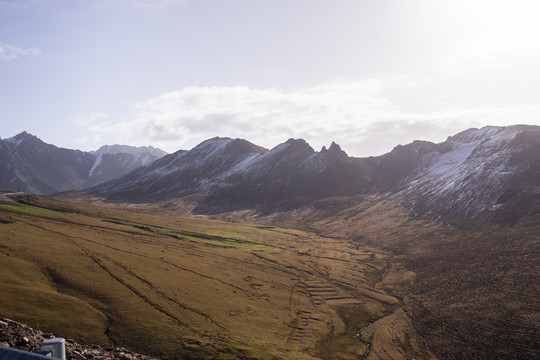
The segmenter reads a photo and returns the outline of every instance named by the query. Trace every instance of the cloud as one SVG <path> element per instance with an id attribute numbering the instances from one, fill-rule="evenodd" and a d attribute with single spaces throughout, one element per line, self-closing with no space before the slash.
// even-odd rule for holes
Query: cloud
<path id="1" fill-rule="evenodd" d="M 171 152 L 181 149 L 188 149 L 209 138 L 216 136 L 223 136 L 243 138 L 258 145 L 270 148 L 291 138 L 303 138 L 317 149 L 336 140 L 350 155 L 361 156 L 378 155 L 389 151 L 398 144 L 405 144 L 417 139 L 442 141 L 448 136 L 468 128 L 489 125 L 507 125 L 517 123 L 538 123 L 540 119 L 540 105 L 516 105 L 508 107 L 481 107 L 461 109 L 448 108 L 429 112 L 405 112 L 398 107 L 394 96 L 404 90 L 413 91 L 420 83 L 411 76 L 400 76 L 394 78 L 365 80 L 341 79 L 294 91 L 287 92 L 274 89 L 260 89 L 243 86 L 225 87 L 188 87 L 137 102 L 133 106 L 131 113 L 116 117 L 101 113 L 89 115 L 86 125 L 91 133 L 120 142 L 141 145 L 154 145 Z M 78 118 L 80 126 L 85 122 Z"/>
<path id="2" fill-rule="evenodd" d="M 245 138 L 265 146 L 276 145 L 290 137 L 319 136 L 333 132 L 338 128 L 357 128 L 362 125 L 357 121 L 364 117 L 372 117 L 377 110 L 388 107 L 386 100 L 381 96 L 382 83 L 376 80 L 360 82 L 345 80 L 339 80 L 294 92 L 283 92 L 273 89 L 256 89 L 242 86 L 228 87 L 190 87 L 136 103 L 133 116 L 128 122 L 118 122 L 111 126 L 101 127 L 106 131 L 127 131 L 134 134 L 145 134 L 149 141 L 164 143 L 164 139 L 170 140 L 175 139 L 178 147 L 182 143 L 193 147 L 197 142 L 216 135 Z"/>
<path id="3" fill-rule="evenodd" d="M 37 48 L 29 48 L 25 49 L 8 44 L 0 42 L 0 60 L 4 61 L 15 60 L 24 57 L 34 56 L 42 54 L 41 50 Z"/>

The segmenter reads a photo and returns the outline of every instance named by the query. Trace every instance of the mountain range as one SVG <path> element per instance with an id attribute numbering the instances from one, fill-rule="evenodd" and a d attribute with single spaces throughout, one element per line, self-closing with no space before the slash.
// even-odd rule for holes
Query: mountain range
<path id="1" fill-rule="evenodd" d="M 8 189 L 13 191 L 40 194 L 50 194 L 64 191 L 84 188 L 121 175 L 141 166 L 149 164 L 165 155 L 164 151 L 150 147 L 135 147 L 115 145 L 111 146 L 104 146 L 93 152 L 86 152 L 61 148 L 46 143 L 25 131 L 15 136 L 7 139 L 0 139 L 0 188 Z"/>
<path id="2" fill-rule="evenodd" d="M 88 326 L 103 338 L 103 328 L 110 325 L 114 337 L 134 346 L 157 344 L 200 353 L 200 359 L 215 351 L 230 354 L 230 349 L 222 350 L 220 331 L 207 333 L 214 343 L 183 337 L 162 328 L 169 324 L 188 324 L 198 318 L 207 330 L 218 324 L 237 324 L 229 329 L 258 335 L 254 323 L 272 331 L 263 337 L 265 341 L 274 336 L 292 346 L 310 339 L 312 352 L 321 343 L 317 358 L 334 359 L 336 354 L 347 350 L 353 359 L 420 358 L 459 359 L 533 359 L 540 358 L 538 301 L 540 186 L 540 126 L 518 125 L 465 130 L 439 143 L 420 141 L 398 146 L 380 157 L 352 158 L 335 143 L 316 151 L 303 139 L 291 139 L 269 150 L 241 139 L 212 138 L 193 148 L 162 156 L 151 148 L 105 147 L 90 153 L 57 148 L 25 133 L 0 142 L 0 186 L 7 190 L 48 194 L 71 189 L 60 196 L 48 197 L 0 192 L 2 236 L 0 251 L 4 273 L 19 281 L 5 281 L 2 286 L 25 289 L 22 299 L 37 305 L 27 293 L 37 286 L 19 287 L 28 280 L 21 269 L 39 269 L 36 277 L 68 294 L 80 294 L 85 301 L 94 296 L 97 305 L 88 308 L 93 315 L 97 309 L 109 315 L 97 317 L 102 327 Z M 322 337 L 325 327 L 320 315 L 321 296 L 326 296 L 341 320 L 325 322 L 335 338 Z M 274 333 L 275 326 L 260 325 L 265 315 L 272 319 L 285 308 L 288 315 L 279 321 L 290 334 Z M 336 290 L 354 293 L 361 303 L 346 303 Z M 122 305 L 114 310 L 119 301 L 139 301 L 138 312 Z M 172 341 L 137 341 L 164 334 L 171 336 Z M 291 311 L 298 303 L 292 294 L 296 293 L 308 304 Z M 151 310 L 145 322 L 132 315 L 142 313 L 142 309 Z M 120 159 L 130 160 L 133 168 L 122 167 Z M 106 296 L 113 289 L 121 289 L 123 295 Z M 18 297 L 7 305 L 21 309 Z M 156 315 L 167 317 L 166 321 L 155 321 Z M 145 165 L 131 160 L 147 158 Z M 100 202 L 115 203 L 119 206 L 104 206 Z M 373 319 L 364 311 L 376 311 Z M 56 253 L 72 254 L 57 259 Z M 156 348 L 138 348 L 156 353 Z M 380 308 L 368 304 L 381 301 Z M 291 288 L 281 285 L 292 280 Z"/>
<path id="3" fill-rule="evenodd" d="M 261 214 L 283 211 L 320 204 L 322 200 L 358 198 L 359 203 L 367 196 L 392 196 L 406 209 L 411 217 L 424 217 L 438 219 L 484 219 L 509 223 L 540 211 L 538 185 L 540 180 L 540 127 L 523 125 L 504 127 L 488 127 L 463 131 L 438 144 L 425 141 L 415 141 L 410 144 L 396 147 L 390 152 L 382 156 L 363 158 L 350 157 L 335 143 L 317 152 L 302 139 L 291 139 L 269 150 L 240 139 L 216 138 L 205 141 L 189 151 L 179 151 L 119 177 L 87 189 L 88 193 L 112 202 L 140 203 L 161 201 L 195 195 L 200 195 L 192 211 L 197 214 L 215 214 L 239 210 L 254 210 Z"/>
<path id="4" fill-rule="evenodd" d="M 396 147 L 390 152 L 381 156 L 362 158 L 351 157 L 335 143 L 317 152 L 303 139 L 291 139 L 269 150 L 242 139 L 214 138 L 205 141 L 188 151 L 183 150 L 167 155 L 162 151 L 151 147 L 105 146 L 94 152 L 63 149 L 47 144 L 26 132 L 0 142 L 0 188 L 40 194 L 48 194 L 69 190 L 80 190 L 109 202 L 136 203 L 150 203 L 197 196 L 191 212 L 198 214 L 216 214 L 250 209 L 261 215 L 301 208 L 319 206 L 330 199 L 362 202 L 367 197 L 392 197 L 414 217 L 431 218 L 443 221 L 479 219 L 508 223 L 512 223 L 521 218 L 540 212 L 540 193 L 537 185 L 540 180 L 540 126 L 516 125 L 506 127 L 488 127 L 466 130 L 440 143 L 417 141 Z"/>

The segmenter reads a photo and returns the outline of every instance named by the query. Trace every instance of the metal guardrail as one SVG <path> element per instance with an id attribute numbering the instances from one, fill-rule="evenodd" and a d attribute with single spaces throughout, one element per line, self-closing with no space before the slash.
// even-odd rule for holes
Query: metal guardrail
<path id="1" fill-rule="evenodd" d="M 65 338 L 52 338 L 54 339 L 49 339 L 42 342 L 42 353 L 46 353 L 52 357 L 62 360 L 66 360 L 65 353 Z"/>
<path id="2" fill-rule="evenodd" d="M 54 339 L 49 339 L 42 342 L 42 354 L 29 352 L 17 349 L 1 346 L 0 347 L 0 360 L 49 360 L 53 359 L 66 360 L 65 353 L 65 338 L 52 338 Z"/>
<path id="3" fill-rule="evenodd" d="M 10 348 L 8 347 L 0 346 L 0 360 L 49 360 L 53 359 L 49 356 L 46 356 L 41 354 L 29 352 L 17 349 Z"/>

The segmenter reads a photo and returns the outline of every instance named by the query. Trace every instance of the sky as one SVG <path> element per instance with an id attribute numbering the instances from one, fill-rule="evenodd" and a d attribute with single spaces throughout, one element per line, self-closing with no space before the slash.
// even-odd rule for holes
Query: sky
<path id="1" fill-rule="evenodd" d="M 406 144 L 416 140 L 441 141 L 467 128 L 491 125 L 540 124 L 540 1 L 529 0 L 209 0 L 0 0 L 0 137 L 6 139 L 25 130 L 50 144 L 71 149 L 94 150 L 105 144 L 151 145 L 169 152 L 191 148 L 213 136 L 241 138 L 269 149 L 291 138 L 303 138 L 316 150 L 335 141 L 350 155 L 363 157 L 384 154 L 399 144 Z"/>

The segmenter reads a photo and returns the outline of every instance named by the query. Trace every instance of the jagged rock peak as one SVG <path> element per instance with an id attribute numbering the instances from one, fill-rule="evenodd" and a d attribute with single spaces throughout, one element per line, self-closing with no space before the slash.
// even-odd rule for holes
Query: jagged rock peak
<path id="1" fill-rule="evenodd" d="M 24 140 L 37 141 L 41 141 L 38 137 L 25 131 L 22 132 L 10 138 L 5 139 L 6 141 L 14 143 L 19 143 Z"/>
<path id="2" fill-rule="evenodd" d="M 307 145 L 309 146 L 307 142 L 303 139 L 298 139 L 290 138 L 284 143 L 289 144 L 300 146 Z"/>
<path id="3" fill-rule="evenodd" d="M 40 139 L 36 136 L 29 133 L 24 131 L 12 137 L 2 140 L 10 144 L 15 148 L 17 148 L 24 143 L 25 148 L 29 146 L 33 147 L 54 146 L 45 143 Z"/>
<path id="4" fill-rule="evenodd" d="M 394 156 L 401 154 L 407 154 L 411 153 L 418 154 L 424 154 L 433 151 L 435 145 L 433 142 L 420 140 L 416 140 L 411 143 L 404 145 L 398 145 L 393 148 L 391 152 L 383 155 L 383 157 Z"/>
<path id="5" fill-rule="evenodd" d="M 25 131 L 22 132 L 14 136 L 13 138 L 37 138 L 36 136 Z"/>
<path id="6" fill-rule="evenodd" d="M 101 146 L 98 150 L 89 152 L 96 155 L 109 154 L 118 154 L 122 153 L 135 155 L 140 154 L 147 153 L 156 157 L 160 158 L 168 154 L 161 149 L 150 146 L 143 146 L 139 147 L 135 146 L 114 144 L 115 145 L 105 145 Z"/>
<path id="7" fill-rule="evenodd" d="M 333 141 L 328 149 L 324 146 L 322 148 L 320 152 L 321 154 L 325 154 L 334 156 L 339 157 L 348 157 L 348 154 L 344 151 L 341 148 L 337 143 L 334 142 Z"/>
<path id="8" fill-rule="evenodd" d="M 280 153 L 285 151 L 288 152 L 299 152 L 312 154 L 316 151 L 303 139 L 298 139 L 290 138 L 289 140 L 276 146 L 269 151 L 269 153 L 274 154 Z"/>

